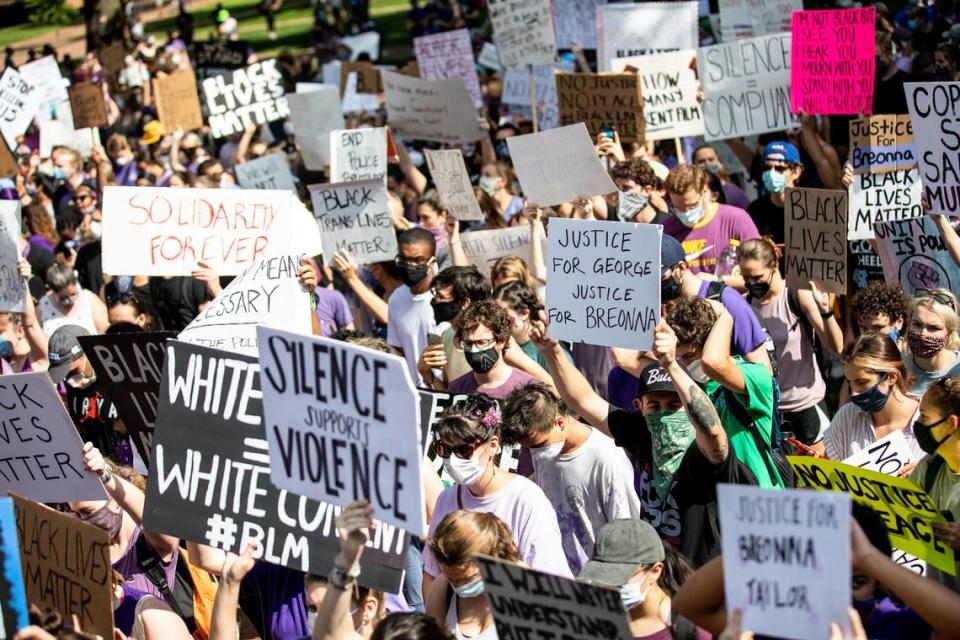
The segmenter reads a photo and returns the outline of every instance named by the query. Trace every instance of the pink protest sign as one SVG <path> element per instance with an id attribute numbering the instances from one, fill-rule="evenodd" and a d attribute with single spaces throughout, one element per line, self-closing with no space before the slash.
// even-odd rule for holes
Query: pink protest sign
<path id="1" fill-rule="evenodd" d="M 841 114 L 871 114 L 874 88 L 875 52 L 875 7 L 852 9 L 803 11 L 794 11 L 792 16 L 791 75 L 791 107 L 793 112 L 822 115 Z"/>

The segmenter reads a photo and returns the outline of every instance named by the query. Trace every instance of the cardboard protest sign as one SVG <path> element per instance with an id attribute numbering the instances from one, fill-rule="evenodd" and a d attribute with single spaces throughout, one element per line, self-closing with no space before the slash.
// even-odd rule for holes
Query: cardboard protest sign
<path id="1" fill-rule="evenodd" d="M 18 70 L 26 80 L 35 86 L 35 97 L 38 107 L 38 116 L 41 121 L 52 118 L 58 104 L 69 99 L 68 91 L 69 81 L 62 77 L 59 65 L 54 55 L 48 55 L 19 66 Z"/>
<path id="2" fill-rule="evenodd" d="M 276 67 L 276 59 L 270 59 L 253 63 L 245 68 L 235 70 L 203 80 L 202 86 L 211 134 L 216 139 L 243 132 L 250 125 L 260 125 L 286 118 L 290 113 L 283 86 L 283 79 Z"/>
<path id="3" fill-rule="evenodd" d="M 387 171 L 387 131 L 385 127 L 333 130 L 329 136 L 330 144 L 330 183 L 350 182 L 377 178 L 384 179 Z"/>
<path id="4" fill-rule="evenodd" d="M 937 82 L 933 83 L 905 83 L 906 100 L 915 138 L 915 151 L 919 166 L 923 189 L 929 206 L 928 213 L 934 214 L 957 215 L 960 210 L 960 135 L 955 131 L 956 114 L 960 100 L 960 82 Z"/>
<path id="5" fill-rule="evenodd" d="M 287 100 L 291 115 L 291 122 L 305 167 L 311 171 L 322 171 L 330 162 L 330 132 L 344 127 L 339 93 L 336 87 L 316 84 L 308 87 L 298 84 L 296 94 L 287 94 Z"/>
<path id="6" fill-rule="evenodd" d="M 916 168 L 917 164 L 914 142 L 913 126 L 909 116 L 881 114 L 852 119 L 849 126 L 850 144 L 850 162 L 853 168 L 854 174 L 871 173 L 879 173 L 891 171 L 905 171 Z"/>
<path id="7" fill-rule="evenodd" d="M 342 249 L 349 251 L 360 263 L 377 262 L 395 259 L 398 251 L 395 232 L 389 210 L 385 184 L 382 177 L 368 180 L 331 184 L 309 185 L 313 207 L 313 214 L 321 234 L 324 255 L 329 256 Z"/>
<path id="8" fill-rule="evenodd" d="M 239 554 L 250 542 L 259 542 L 256 556 L 268 562 L 319 575 L 329 574 L 338 549 L 338 534 L 333 522 L 340 509 L 280 490 L 270 480 L 270 460 L 263 417 L 260 367 L 255 357 L 170 341 L 167 348 L 143 527 Z M 364 553 L 364 571 L 358 582 L 365 586 L 393 593 L 398 592 L 410 537 L 392 525 L 380 524 Z"/>
<path id="9" fill-rule="evenodd" d="M 527 65 L 550 64 L 556 57 L 557 50 L 549 0 L 489 0 L 488 7 L 496 48 L 494 54 L 499 54 L 499 59 L 484 58 L 484 52 L 488 51 L 486 43 L 480 57 L 480 63 L 489 66 L 494 61 L 506 68 L 519 68 Z M 499 67 L 489 67 L 499 71 Z"/>
<path id="10" fill-rule="evenodd" d="M 71 514 L 61 513 L 35 501 L 12 494 L 17 530 L 21 536 L 19 540 L 20 560 L 24 574 L 24 584 L 27 601 L 43 609 L 48 607 L 58 612 L 68 621 L 74 613 L 78 617 L 82 630 L 107 638 L 113 638 L 113 609 L 111 604 L 113 571 L 110 559 L 110 536 L 104 529 L 83 522 Z"/>
<path id="11" fill-rule="evenodd" d="M 597 54 L 598 68 L 601 72 L 610 70 L 610 59 L 682 50 L 695 49 L 698 45 L 698 5 L 696 0 L 676 0 L 665 2 L 603 4 L 597 8 Z"/>
<path id="12" fill-rule="evenodd" d="M 352 73 L 356 75 L 356 83 L 355 92 L 361 94 L 375 94 L 383 92 L 379 71 L 370 61 L 358 61 L 354 62 L 346 61 L 340 61 L 339 65 L 340 69 L 339 80 L 341 97 L 344 94 L 349 75 Z"/>
<path id="13" fill-rule="evenodd" d="M 82 459 L 82 442 L 58 394 L 46 372 L 0 375 L 0 405 L 4 413 L 0 423 L 0 441 L 2 445 L 0 456 L 0 496 L 12 491 L 40 502 L 57 502 L 106 499 L 105 489 L 96 475 L 85 470 Z"/>
<path id="14" fill-rule="evenodd" d="M 794 490 L 774 491 L 752 486 L 718 484 L 717 489 L 722 545 L 724 594 L 729 617 L 736 608 L 742 610 L 743 626 L 758 634 L 798 640 L 819 640 L 830 635 L 831 624 L 836 623 L 848 634 L 850 630 L 847 610 L 851 599 L 850 496 L 844 494 Z"/>
<path id="15" fill-rule="evenodd" d="M 803 456 L 787 456 L 795 473 L 797 486 L 827 491 L 849 492 L 854 501 L 869 506 L 879 513 L 887 527 L 891 542 L 896 547 L 925 560 L 932 565 L 951 575 L 956 573 L 953 549 L 935 537 L 932 530 L 932 524 L 945 522 L 943 516 L 929 496 L 910 480 L 833 461 Z"/>
<path id="16" fill-rule="evenodd" d="M 258 158 L 234 166 L 238 183 L 245 189 L 275 189 L 297 191 L 288 160 L 283 154 L 274 152 L 266 154 Z"/>
<path id="17" fill-rule="evenodd" d="M 28 607 L 25 594 L 24 579 L 20 559 L 20 554 L 14 507 L 12 498 L 2 497 L 0 501 L 0 615 L 0 637 L 7 638 L 13 637 L 14 633 L 29 624 Z"/>
<path id="18" fill-rule="evenodd" d="M 311 333 L 310 294 L 299 283 L 297 276 L 303 254 L 288 254 L 264 259 L 250 266 L 240 274 L 179 334 L 178 339 L 185 342 L 250 355 L 257 354 L 256 326 L 263 323 L 297 332 Z"/>
<path id="19" fill-rule="evenodd" d="M 458 79 L 451 79 L 435 81 L 409 77 L 405 75 L 383 71 L 384 92 L 388 121 L 395 135 L 411 138 L 456 144 L 474 143 L 486 134 L 480 127 L 476 110 L 462 81 Z"/>
<path id="20" fill-rule="evenodd" d="M 421 79 L 432 80 L 461 79 L 466 87 L 475 107 L 480 108 L 483 104 L 469 30 L 465 28 L 458 30 L 422 36 L 414 38 L 414 47 Z"/>
<path id="21" fill-rule="evenodd" d="M 649 140 L 673 139 L 679 137 L 704 135 L 702 110 L 697 95 L 699 84 L 696 77 L 696 50 L 681 51 L 613 59 L 611 63 L 612 70 L 617 73 L 626 72 L 639 74 L 645 124 L 644 139 Z"/>
<path id="22" fill-rule="evenodd" d="M 791 110 L 790 99 L 790 71 L 791 33 L 780 33 L 771 35 L 747 39 L 700 48 L 697 55 L 698 74 L 705 98 L 702 105 L 706 140 L 712 141 L 782 130 L 796 126 L 798 122 Z"/>
<path id="23" fill-rule="evenodd" d="M 11 149 L 16 148 L 16 138 L 24 132 L 37 112 L 38 106 L 35 93 L 35 86 L 29 82 L 13 67 L 8 66 L 0 77 L 0 132 Z"/>
<path id="24" fill-rule="evenodd" d="M 607 0 L 556 0 L 551 3 L 553 9 L 556 34 L 557 47 L 563 49 L 570 49 L 576 41 L 585 49 L 597 49 L 597 6 L 605 4 Z"/>
<path id="25" fill-rule="evenodd" d="M 659 261 L 662 226 L 636 223 L 580 220 L 556 218 L 551 221 L 548 239 L 547 279 L 545 309 L 549 322 L 549 335 L 560 340 L 606 346 L 648 350 L 652 345 L 654 327 L 659 322 L 660 300 L 660 272 Z"/>
<path id="26" fill-rule="evenodd" d="M 19 167 L 18 160 L 13 155 L 10 149 L 1 135 L 0 138 L 0 175 L 13 175 L 18 172 Z"/>
<path id="27" fill-rule="evenodd" d="M 424 152 L 430 174 L 437 188 L 444 206 L 450 215 L 460 220 L 485 220 L 478 203 L 461 151 L 457 149 L 445 150 L 433 150 L 425 149 Z"/>
<path id="28" fill-rule="evenodd" d="M 914 456 L 903 431 L 897 430 L 878 440 L 873 444 L 862 449 L 844 460 L 844 464 L 862 468 L 893 476 L 897 476 L 906 465 L 913 461 Z"/>
<path id="29" fill-rule="evenodd" d="M 785 261 L 787 286 L 796 289 L 810 289 L 810 280 L 815 280 L 821 289 L 841 295 L 846 293 L 847 281 L 847 192 L 818 189 L 788 188 L 786 194 L 785 219 Z"/>
<path id="30" fill-rule="evenodd" d="M 728 42 L 743 38 L 750 38 L 783 32 L 789 32 L 791 28 L 791 13 L 803 9 L 803 0 L 718 0 L 721 41 Z"/>
<path id="31" fill-rule="evenodd" d="M 529 225 L 520 225 L 507 228 L 465 232 L 461 234 L 461 241 L 464 252 L 470 264 L 476 267 L 485 277 L 489 278 L 492 267 L 500 258 L 507 256 L 520 257 L 529 264 L 533 262 L 531 255 L 531 233 Z M 541 226 L 539 235 L 543 254 L 546 255 L 546 236 Z"/>
<path id="32" fill-rule="evenodd" d="M 828 115 L 835 114 L 872 114 L 875 61 L 875 30 L 876 8 L 872 7 L 808 11 L 795 11 L 792 16 L 791 86 L 791 105 L 794 112 Z"/>
<path id="33" fill-rule="evenodd" d="M 486 594 L 492 608 L 497 634 L 500 638 L 561 638 L 568 640 L 624 639 L 633 637 L 629 629 L 626 613 L 618 590 L 554 575 L 525 567 L 518 564 L 478 554 L 474 559 L 479 567 Z M 535 615 L 532 611 L 552 613 L 548 615 Z"/>
<path id="34" fill-rule="evenodd" d="M 542 206 L 549 206 L 583 197 L 606 194 L 615 191 L 616 187 L 600 163 L 585 125 L 580 123 L 547 131 L 507 138 L 508 149 L 524 193 L 530 202 Z"/>
<path id="35" fill-rule="evenodd" d="M 110 274 L 189 275 L 200 260 L 207 262 L 221 275 L 235 275 L 264 256 L 305 251 L 304 238 L 296 233 L 307 228 L 291 204 L 295 199 L 289 191 L 241 189 L 172 189 L 149 187 L 105 187 L 103 204 L 103 271 Z"/>
<path id="36" fill-rule="evenodd" d="M 907 171 L 897 171 L 882 173 L 871 173 L 855 174 L 848 190 L 849 213 L 847 241 L 874 238 L 873 225 L 878 222 L 888 222 L 913 218 L 923 215 L 920 199 L 921 195 L 921 185 L 918 169 Z"/>
<path id="37" fill-rule="evenodd" d="M 54 112 L 55 118 L 39 121 L 40 133 L 40 151 L 41 157 L 50 157 L 52 150 L 55 146 L 65 146 L 76 150 L 85 158 L 89 158 L 94 148 L 102 145 L 99 130 L 95 128 L 75 129 L 72 112 L 68 99 L 56 105 Z"/>
<path id="38" fill-rule="evenodd" d="M 165 342 L 176 335 L 172 332 L 145 332 L 82 336 L 78 339 L 96 374 L 98 386 L 114 405 L 142 459 L 149 464 L 163 364 Z"/>
<path id="39" fill-rule="evenodd" d="M 19 243 L 21 236 L 21 203 L 16 200 L 0 201 L 0 312 L 10 312 L 23 313 L 27 290 L 23 279 L 19 276 L 18 263 L 21 256 Z"/>
<path id="40" fill-rule="evenodd" d="M 933 219 L 927 216 L 904 220 L 875 223 L 873 228 L 884 275 L 887 281 L 899 283 L 908 297 L 912 295 L 917 288 L 931 289 L 942 288 L 952 291 L 960 291 L 960 268 L 952 258 Z"/>
<path id="41" fill-rule="evenodd" d="M 81 129 L 91 127 L 104 127 L 108 125 L 108 118 L 106 104 L 101 85 L 89 82 L 83 82 L 72 85 L 69 90 L 69 100 L 75 128 Z"/>
<path id="42" fill-rule="evenodd" d="M 119 83 L 119 75 L 125 64 L 125 60 L 128 53 L 123 38 L 117 38 L 109 45 L 100 50 L 100 59 L 106 72 L 106 81 L 111 92 L 119 92 L 122 88 Z"/>
<path id="43" fill-rule="evenodd" d="M 153 79 L 153 88 L 159 119 L 163 125 L 165 131 L 174 132 L 179 129 L 187 131 L 203 127 L 203 122 L 195 74 L 189 70 L 185 70 Z"/>
<path id="44" fill-rule="evenodd" d="M 404 358 L 329 338 L 299 335 L 262 326 L 258 330 L 262 377 L 263 403 L 272 481 L 278 488 L 343 507 L 361 498 L 370 502 L 375 518 L 420 536 L 427 534 L 420 471 L 422 451 L 418 445 L 419 401 Z"/>
<path id="45" fill-rule="evenodd" d="M 350 61 L 357 61 L 360 55 L 366 53 L 371 61 L 375 61 L 379 60 L 380 39 L 380 33 L 375 31 L 369 31 L 353 35 L 346 36 L 339 38 L 339 44 L 345 46 L 350 49 Z"/>
<path id="46" fill-rule="evenodd" d="M 557 73 L 556 77 L 560 124 L 567 125 L 584 122 L 592 138 L 596 138 L 599 133 L 611 128 L 616 129 L 622 142 L 644 142 L 644 105 L 641 97 L 640 78 L 635 74 Z"/>

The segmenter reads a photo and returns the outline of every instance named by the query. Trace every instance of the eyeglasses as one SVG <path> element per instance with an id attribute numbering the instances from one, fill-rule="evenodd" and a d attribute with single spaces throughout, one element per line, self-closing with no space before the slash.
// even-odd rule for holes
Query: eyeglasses
<path id="1" fill-rule="evenodd" d="M 941 304 L 948 306 L 956 312 L 956 304 L 954 298 L 948 294 L 923 288 L 918 288 L 914 290 L 914 298 L 929 298 Z"/>
<path id="2" fill-rule="evenodd" d="M 409 266 L 424 266 L 432 260 L 432 257 L 427 257 L 419 256 L 415 258 L 409 259 L 399 256 L 396 256 L 394 261 L 396 265 L 400 267 Z"/>
<path id="3" fill-rule="evenodd" d="M 133 292 L 127 291 L 128 292 L 123 292 L 106 295 L 106 300 L 108 307 L 117 304 L 126 304 L 132 302 L 139 304 L 139 300 Z"/>
<path id="4" fill-rule="evenodd" d="M 438 440 L 433 440 L 433 448 L 439 458 L 448 458 L 452 455 L 456 455 L 459 458 L 464 460 L 471 459 L 476 449 L 485 443 L 483 442 L 476 442 L 467 444 L 453 445 L 447 445 Z"/>
<path id="5" fill-rule="evenodd" d="M 791 169 L 791 165 L 783 164 L 765 164 L 764 166 L 765 170 L 773 171 L 779 173 L 783 173 Z"/>
<path id="6" fill-rule="evenodd" d="M 465 340 L 455 337 L 453 341 L 454 347 L 461 350 L 471 351 L 472 350 L 485 350 L 493 347 L 496 343 L 495 338 L 486 338 L 478 340 Z"/>

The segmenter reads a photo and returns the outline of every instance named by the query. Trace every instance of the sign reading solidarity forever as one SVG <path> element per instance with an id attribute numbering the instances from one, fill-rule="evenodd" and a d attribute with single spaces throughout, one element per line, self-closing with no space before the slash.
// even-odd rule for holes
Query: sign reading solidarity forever
<path id="1" fill-rule="evenodd" d="M 743 627 L 760 634 L 799 640 L 819 640 L 830 635 L 831 623 L 837 623 L 849 633 L 848 608 L 851 597 L 850 524 L 850 500 L 849 495 L 795 490 L 776 491 L 750 486 L 719 484 L 717 488 L 721 526 L 724 588 L 728 617 L 738 608 L 743 612 Z"/>
<path id="2" fill-rule="evenodd" d="M 955 126 L 960 110 L 960 82 L 904 83 L 907 105 L 915 136 L 915 143 L 923 188 L 929 207 L 927 212 L 933 214 L 956 215 L 960 210 L 960 133 Z"/>
<path id="3" fill-rule="evenodd" d="M 0 407 L 4 415 L 0 423 L 0 496 L 12 491 L 37 501 L 54 503 L 85 500 L 104 500 L 106 495 L 102 484 L 95 474 L 84 469 L 82 458 L 82 442 L 58 394 L 46 372 L 0 375 Z"/>
<path id="4" fill-rule="evenodd" d="M 270 480 L 270 459 L 262 417 L 263 413 L 260 368 L 256 358 L 172 341 L 168 343 L 144 517 L 144 527 L 239 554 L 250 543 L 258 543 L 257 558 L 300 571 L 328 575 L 338 548 L 337 532 L 334 521 L 340 509 L 278 489 Z M 384 523 L 377 527 L 365 552 L 364 571 L 359 580 L 365 586 L 394 593 L 399 591 L 409 538 L 394 526 Z"/>
<path id="5" fill-rule="evenodd" d="M 381 177 L 362 181 L 331 184 L 310 185 L 314 216 L 321 233 L 324 255 L 329 256 L 342 249 L 348 250 L 361 263 L 391 260 L 397 255 L 396 236 L 389 211 L 385 183 Z"/>
<path id="6" fill-rule="evenodd" d="M 930 289 L 941 288 L 954 292 L 960 289 L 960 268 L 953 259 L 946 247 L 942 235 L 931 217 L 924 216 L 905 220 L 877 223 L 873 226 L 877 242 L 877 247 L 886 281 L 899 283 L 908 296 L 912 296 L 916 288 Z"/>
<path id="7" fill-rule="evenodd" d="M 847 287 L 847 197 L 846 192 L 816 189 L 788 188 L 786 194 L 785 220 L 786 232 L 786 278 L 788 287 L 799 289 L 810 289 L 810 280 L 816 280 L 818 287 L 840 295 L 845 294 Z"/>
<path id="8" fill-rule="evenodd" d="M 648 350 L 652 344 L 654 328 L 659 321 L 660 299 L 660 268 L 659 261 L 662 225 L 620 222 L 590 221 L 555 218 L 550 224 L 547 272 L 546 311 L 549 321 L 549 335 L 560 340 L 606 346 Z"/>
<path id="9" fill-rule="evenodd" d="M 202 84 L 203 92 L 208 112 L 208 122 L 213 138 L 221 138 L 243 131 L 251 125 L 260 125 L 285 118 L 290 114 L 285 95 L 282 76 L 276 68 L 276 59 L 271 59 L 253 63 L 245 68 L 204 79 Z"/>
<path id="10" fill-rule="evenodd" d="M 262 346 L 259 353 L 262 371 L 264 415 L 273 484 L 283 489 L 343 507 L 361 498 L 370 502 L 374 517 L 422 537 L 427 532 L 420 476 L 421 449 L 418 445 L 419 399 L 403 358 L 332 339 L 293 334 L 260 326 L 257 333 Z"/>
<path id="11" fill-rule="evenodd" d="M 553 575 L 483 555 L 476 555 L 476 560 L 493 613 L 497 634 L 500 638 L 562 638 L 566 640 L 620 640 L 633 637 L 628 627 L 626 614 L 619 592 L 614 589 Z"/>
<path id="12" fill-rule="evenodd" d="M 18 263 L 21 256 L 19 244 L 21 236 L 20 230 L 21 218 L 21 203 L 17 201 L 0 201 L 0 311 L 21 313 L 24 309 L 27 290 L 23 280 L 19 274 Z"/>

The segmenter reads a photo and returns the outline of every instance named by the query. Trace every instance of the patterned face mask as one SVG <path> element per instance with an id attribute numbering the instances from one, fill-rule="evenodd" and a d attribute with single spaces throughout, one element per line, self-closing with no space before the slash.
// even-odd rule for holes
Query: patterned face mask
<path id="1" fill-rule="evenodd" d="M 652 450 L 655 489 L 662 502 L 666 500 L 676 472 L 686 451 L 695 437 L 694 428 L 690 422 L 685 410 L 681 409 L 677 411 L 647 414 L 645 418 L 652 438 Z"/>

